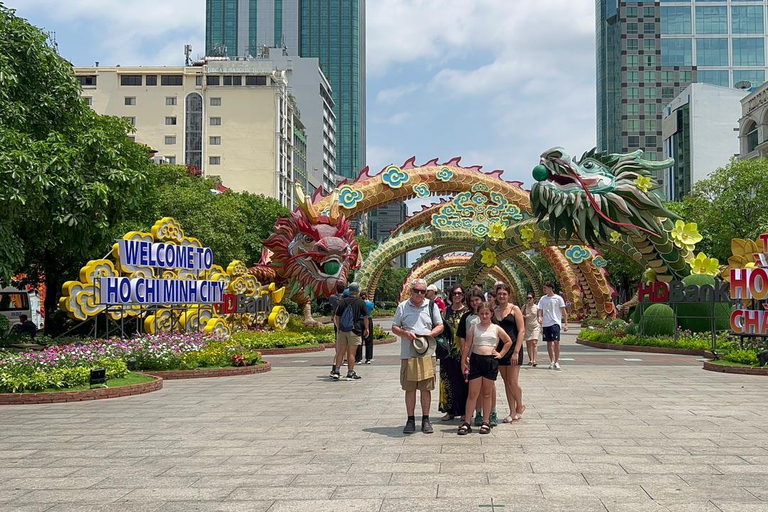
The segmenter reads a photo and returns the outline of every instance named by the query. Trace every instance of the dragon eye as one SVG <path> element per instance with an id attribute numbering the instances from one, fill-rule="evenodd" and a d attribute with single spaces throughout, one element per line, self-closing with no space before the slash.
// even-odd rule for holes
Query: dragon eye
<path id="1" fill-rule="evenodd" d="M 314 242 L 314 239 L 309 235 L 303 235 L 303 241 L 306 243 L 310 243 Z"/>
<path id="2" fill-rule="evenodd" d="M 584 168 L 589 169 L 593 168 L 594 166 L 593 162 L 586 162 L 583 166 Z"/>

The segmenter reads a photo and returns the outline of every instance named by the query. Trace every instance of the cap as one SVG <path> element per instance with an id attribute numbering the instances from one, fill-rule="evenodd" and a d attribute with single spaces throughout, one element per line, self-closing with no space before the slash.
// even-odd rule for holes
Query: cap
<path id="1" fill-rule="evenodd" d="M 350 283 L 348 288 L 350 294 L 358 294 L 360 291 L 360 287 L 359 283 L 355 282 L 351 282 L 353 283 Z"/>
<path id="2" fill-rule="evenodd" d="M 433 283 L 426 288 L 427 291 L 432 291 L 437 292 L 438 290 L 438 288 Z"/>

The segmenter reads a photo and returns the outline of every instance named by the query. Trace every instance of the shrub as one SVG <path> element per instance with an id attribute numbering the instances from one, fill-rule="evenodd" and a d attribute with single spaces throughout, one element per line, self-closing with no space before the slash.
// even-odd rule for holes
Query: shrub
<path id="1" fill-rule="evenodd" d="M 10 323 L 8 319 L 4 316 L 0 314 L 0 337 L 1 337 L 5 336 L 8 332 L 10 328 Z"/>
<path id="2" fill-rule="evenodd" d="M 733 349 L 729 350 L 723 351 L 721 355 L 724 360 L 735 363 L 753 366 L 758 366 L 759 362 L 757 353 L 751 350 L 745 349 Z"/>
<path id="3" fill-rule="evenodd" d="M 644 334 L 649 336 L 662 335 L 673 335 L 675 331 L 674 312 L 671 307 L 665 304 L 653 304 L 645 310 L 641 322 L 643 322 L 641 330 Z"/>
<path id="4" fill-rule="evenodd" d="M 628 324 L 625 330 L 626 334 L 629 335 L 635 335 L 639 333 L 639 328 L 638 324 L 634 323 L 629 323 L 631 324 Z"/>
<path id="5" fill-rule="evenodd" d="M 693 332 L 704 332 L 712 330 L 712 303 L 682 303 L 677 306 L 677 326 L 684 330 L 689 330 Z M 715 330 L 726 330 L 730 328 L 730 320 L 731 308 L 730 304 L 724 303 L 717 303 L 714 305 L 715 317 Z M 686 285 L 695 285 L 699 286 L 706 285 L 715 285 L 715 278 L 708 275 L 695 274 L 686 277 L 681 281 Z"/>
<path id="6" fill-rule="evenodd" d="M 242 346 L 248 349 L 254 350 L 281 347 L 291 347 L 305 345 L 315 345 L 319 342 L 314 335 L 307 332 L 303 333 L 284 331 L 263 332 L 253 331 L 241 331 L 231 336 L 232 343 Z"/>
<path id="7" fill-rule="evenodd" d="M 606 327 L 611 321 L 610 319 L 590 318 L 586 318 L 582 323 L 582 327 Z"/>
<path id="8" fill-rule="evenodd" d="M 625 330 L 628 324 L 626 321 L 620 319 L 616 319 L 608 322 L 606 326 L 608 329 L 615 330 Z"/>
<path id="9" fill-rule="evenodd" d="M 374 325 L 373 330 L 373 338 L 379 340 L 377 339 L 382 339 L 386 337 L 387 335 L 386 331 L 385 331 L 378 325 Z"/>

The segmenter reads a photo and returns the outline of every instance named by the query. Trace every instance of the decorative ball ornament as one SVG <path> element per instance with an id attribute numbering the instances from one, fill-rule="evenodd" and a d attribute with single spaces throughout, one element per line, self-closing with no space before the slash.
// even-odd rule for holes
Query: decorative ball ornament
<path id="1" fill-rule="evenodd" d="M 550 172 L 545 165 L 540 164 L 533 168 L 532 174 L 534 179 L 539 182 L 548 179 Z"/>

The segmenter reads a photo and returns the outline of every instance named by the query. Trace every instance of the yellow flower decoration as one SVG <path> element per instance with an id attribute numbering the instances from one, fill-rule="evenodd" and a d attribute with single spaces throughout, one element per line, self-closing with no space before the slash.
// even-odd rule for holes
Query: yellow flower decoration
<path id="1" fill-rule="evenodd" d="M 610 235 L 610 239 L 613 244 L 617 243 L 621 240 L 622 234 L 616 231 L 612 231 Z"/>
<path id="2" fill-rule="evenodd" d="M 542 247 L 547 247 L 549 244 L 547 238 L 542 236 L 538 239 L 539 243 Z"/>
<path id="3" fill-rule="evenodd" d="M 697 223 L 686 223 L 681 220 L 677 220 L 671 234 L 676 247 L 688 249 L 689 251 L 693 251 L 696 243 L 700 242 L 703 238 L 702 236 L 698 231 Z"/>
<path id="4" fill-rule="evenodd" d="M 489 225 L 489 231 L 488 236 L 494 240 L 500 240 L 504 239 L 505 235 L 505 226 L 500 222 L 494 222 Z"/>
<path id="5" fill-rule="evenodd" d="M 714 276 L 718 274 L 719 261 L 715 258 L 709 258 L 701 251 L 690 263 L 692 274 L 702 274 Z"/>
<path id="6" fill-rule="evenodd" d="M 497 255 L 494 251 L 490 250 L 485 250 L 481 251 L 481 261 L 485 266 L 489 267 L 493 267 L 497 262 Z"/>
<path id="7" fill-rule="evenodd" d="M 534 231 L 531 227 L 527 226 L 525 226 L 520 230 L 521 237 L 524 242 L 530 242 L 534 237 Z"/>
<path id="8" fill-rule="evenodd" d="M 634 181 L 635 186 L 640 190 L 644 192 L 648 192 L 652 186 L 652 178 L 643 176 L 638 176 Z"/>
<path id="9" fill-rule="evenodd" d="M 647 268 L 643 274 L 643 278 L 646 284 L 650 284 L 656 281 L 657 279 L 657 275 L 655 271 L 651 268 Z"/>

